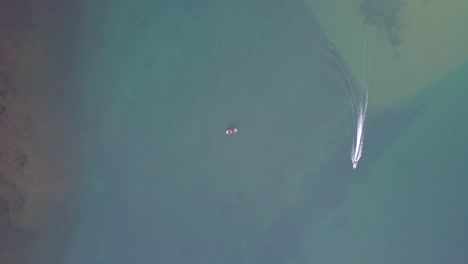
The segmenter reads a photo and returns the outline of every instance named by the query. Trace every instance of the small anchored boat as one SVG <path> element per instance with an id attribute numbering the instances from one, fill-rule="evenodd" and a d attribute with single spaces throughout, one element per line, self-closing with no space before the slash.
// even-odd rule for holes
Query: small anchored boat
<path id="1" fill-rule="evenodd" d="M 226 134 L 229 135 L 236 133 L 238 130 L 237 128 L 231 128 L 226 130 Z"/>

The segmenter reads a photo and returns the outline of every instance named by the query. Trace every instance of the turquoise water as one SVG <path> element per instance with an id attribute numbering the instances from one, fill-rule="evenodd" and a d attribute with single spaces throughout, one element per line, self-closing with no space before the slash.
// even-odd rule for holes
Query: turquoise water
<path id="1" fill-rule="evenodd" d="M 460 263 L 467 258 L 462 246 L 466 244 L 466 168 L 463 152 L 467 149 L 465 116 L 468 112 L 464 99 L 468 96 L 462 79 L 468 72 L 467 65 L 403 104 L 381 112 L 369 110 L 363 156 L 357 170 L 353 170 L 349 158 L 354 127 L 348 88 L 340 68 L 330 56 L 327 42 L 318 23 L 301 1 L 256 1 L 215 1 L 166 1 L 95 3 L 85 5 L 80 21 L 79 37 L 75 36 L 77 80 L 73 87 L 82 87 L 72 107 L 79 107 L 81 116 L 78 129 L 84 151 L 82 199 L 79 216 L 70 227 L 74 232 L 63 263 L 326 263 Z M 238 127 L 238 134 L 227 136 L 224 129 Z"/>
<path id="2" fill-rule="evenodd" d="M 301 3 L 262 5 L 242 2 L 235 4 L 211 4 L 180 7 L 174 4 L 146 6 L 122 4 L 106 10 L 94 6 L 88 21 L 94 32 L 85 43 L 93 57 L 93 63 L 88 70 L 92 75 L 88 97 L 100 103 L 89 107 L 96 122 L 95 130 L 98 135 L 90 154 L 89 183 L 93 193 L 85 207 L 89 211 L 85 227 L 78 234 L 76 257 L 80 262 L 93 256 L 117 263 L 125 263 L 136 258 L 143 263 L 157 259 L 169 263 L 206 263 L 215 259 L 229 262 L 284 261 L 297 251 L 304 232 L 318 216 L 341 201 L 344 189 L 349 182 L 342 174 L 349 170 L 348 150 L 350 137 L 351 117 L 347 86 L 326 51 L 326 44 L 317 24 Z M 226 136 L 224 130 L 235 125 L 240 131 L 232 136 Z M 328 165 L 334 168 L 325 175 L 319 172 L 330 170 Z M 93 236 L 91 247 L 88 236 Z"/>
<path id="3" fill-rule="evenodd" d="M 305 247 L 304 254 L 312 259 L 334 263 L 463 263 L 467 258 L 465 250 L 467 233 L 466 222 L 468 211 L 466 205 L 468 180 L 465 175 L 467 166 L 464 160 L 464 153 L 467 148 L 466 134 L 468 129 L 463 121 L 468 109 L 465 102 L 467 92 L 463 83 L 468 70 L 468 63 L 427 89 L 425 93 L 401 107 L 402 111 L 398 114 L 384 115 L 388 119 L 382 124 L 383 128 L 371 125 L 379 122 L 370 122 L 368 133 L 376 132 L 380 135 L 369 136 L 367 143 L 367 157 L 380 153 L 371 164 L 365 164 L 365 179 L 350 188 L 343 206 L 336 210 L 321 221 L 320 225 L 312 228 L 309 244 Z M 392 136 L 385 135 L 384 131 L 395 133 L 395 126 L 398 126 L 398 132 Z M 378 145 L 385 145 L 385 151 L 374 151 Z M 314 249 L 311 254 L 306 248 Z"/>

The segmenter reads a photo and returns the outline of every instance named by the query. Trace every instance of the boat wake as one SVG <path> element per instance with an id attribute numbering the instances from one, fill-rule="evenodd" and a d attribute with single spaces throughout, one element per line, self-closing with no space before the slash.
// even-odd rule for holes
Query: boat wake
<path id="1" fill-rule="evenodd" d="M 351 158 L 353 169 L 356 169 L 359 161 L 361 157 L 363 148 L 364 130 L 364 125 L 366 116 L 368 100 L 367 86 L 366 89 L 364 97 L 363 102 L 358 105 L 358 109 L 356 109 L 355 113 L 357 113 L 357 119 L 356 134 L 353 143 L 351 155 Z"/>
<path id="2" fill-rule="evenodd" d="M 362 46 L 363 68 L 362 70 L 363 74 L 363 89 L 359 88 L 349 74 L 348 68 L 337 49 L 329 42 L 326 43 L 330 54 L 332 58 L 342 72 L 349 91 L 352 113 L 356 123 L 356 131 L 355 136 L 353 139 L 353 143 L 351 153 L 351 160 L 353 168 L 356 169 L 362 154 L 363 149 L 364 131 L 364 125 L 366 117 L 368 101 L 367 69 L 368 67 L 368 42 L 364 37 L 364 22 L 361 25 L 361 40 Z"/>
<path id="3" fill-rule="evenodd" d="M 356 132 L 352 147 L 351 156 L 351 160 L 353 169 L 356 169 L 359 161 L 361 157 L 363 149 L 364 131 L 364 125 L 367 111 L 368 101 L 368 87 L 367 83 L 368 51 L 368 43 L 365 39 L 364 41 L 363 25 L 361 28 L 361 41 L 363 44 L 363 79 L 362 81 L 364 90 L 360 93 L 361 95 L 357 97 L 358 101 L 356 105 L 353 101 L 355 97 L 351 95 L 351 104 L 353 111 L 353 113 L 356 117 Z"/>

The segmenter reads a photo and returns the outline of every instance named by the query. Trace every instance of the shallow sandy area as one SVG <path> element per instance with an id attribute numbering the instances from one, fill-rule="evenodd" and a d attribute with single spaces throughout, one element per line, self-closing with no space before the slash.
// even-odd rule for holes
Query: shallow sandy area
<path id="1" fill-rule="evenodd" d="M 468 59 L 468 30 L 466 26 L 468 22 L 468 1 L 405 1 L 397 0 L 385 1 L 381 0 L 321 1 L 306 0 L 312 13 L 316 16 L 331 41 L 340 51 L 356 77 L 357 81 L 362 82 L 363 57 L 362 53 L 361 28 L 364 29 L 364 38 L 369 40 L 369 64 L 370 103 L 371 107 L 385 108 L 405 101 L 455 69 Z M 366 25 L 362 26 L 363 19 L 366 18 Z M 361 7 L 366 1 L 366 8 Z"/>

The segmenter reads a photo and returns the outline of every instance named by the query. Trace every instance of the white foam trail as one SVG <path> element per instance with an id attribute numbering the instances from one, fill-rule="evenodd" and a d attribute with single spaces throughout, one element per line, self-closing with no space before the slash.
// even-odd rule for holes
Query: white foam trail
<path id="1" fill-rule="evenodd" d="M 353 142 L 351 158 L 353 169 L 356 169 L 359 161 L 361 157 L 363 149 L 364 129 L 364 125 L 367 111 L 368 99 L 367 73 L 367 53 L 368 55 L 367 44 L 365 40 L 364 42 L 363 31 L 361 27 L 361 37 L 363 45 L 364 62 L 363 67 L 363 74 L 364 98 L 360 98 L 361 101 L 359 102 L 357 111 L 352 111 L 358 115 L 356 119 L 357 123 L 356 130 L 356 136 Z M 352 103 L 352 106 L 356 105 Z"/>
<path id="2" fill-rule="evenodd" d="M 366 91 L 365 98 L 363 104 L 360 105 L 358 111 L 357 122 L 356 137 L 353 141 L 353 146 L 352 150 L 351 159 L 353 166 L 354 169 L 356 169 L 359 161 L 361 157 L 363 148 L 364 130 L 364 126 L 367 109 L 367 93 Z"/>
<path id="3" fill-rule="evenodd" d="M 367 65 L 368 61 L 367 57 L 368 53 L 367 48 L 367 41 L 364 40 L 363 28 L 364 24 L 361 24 L 361 43 L 363 43 L 363 47 L 362 54 L 364 62 L 363 65 L 363 90 L 359 89 L 352 77 L 348 75 L 349 70 L 348 70 L 347 66 L 341 58 L 341 54 L 337 50 L 328 40 L 326 44 L 329 50 L 331 57 L 342 72 L 347 86 L 348 86 L 353 117 L 355 117 L 356 125 L 356 131 L 350 155 L 354 170 L 356 169 L 362 154 L 364 133 L 364 125 L 367 111 L 368 99 L 367 72 Z M 355 93 L 357 89 L 358 94 Z"/>

